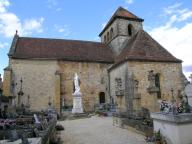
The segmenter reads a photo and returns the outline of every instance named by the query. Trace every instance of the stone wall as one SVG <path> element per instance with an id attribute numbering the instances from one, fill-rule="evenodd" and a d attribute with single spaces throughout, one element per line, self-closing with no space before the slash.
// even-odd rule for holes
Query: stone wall
<path id="1" fill-rule="evenodd" d="M 113 97 L 116 97 L 114 93 L 115 86 L 114 85 L 116 76 L 117 77 L 122 77 L 125 75 L 126 69 L 127 67 L 128 72 L 132 72 L 136 81 L 137 79 L 139 83 L 138 87 L 138 91 L 141 95 L 141 107 L 143 107 L 147 108 L 151 111 L 158 111 L 159 109 L 158 99 L 156 94 L 147 92 L 147 89 L 149 85 L 148 76 L 149 71 L 152 70 L 156 73 L 160 73 L 160 78 L 161 98 L 159 99 L 164 99 L 168 101 L 171 101 L 172 94 L 171 92 L 171 88 L 173 88 L 174 89 L 173 94 L 176 99 L 178 99 L 179 93 L 182 89 L 183 88 L 182 83 L 182 76 L 181 78 L 182 72 L 182 68 L 181 64 L 177 63 L 173 63 L 147 62 L 127 62 L 113 69 L 110 73 L 110 77 L 111 85 L 110 92 Z M 124 109 L 125 107 L 121 105 L 123 104 L 118 104 Z"/>
<path id="2" fill-rule="evenodd" d="M 3 95 L 6 96 L 12 96 L 11 91 L 11 78 L 12 80 L 11 75 L 12 74 L 11 70 L 4 70 L 3 86 Z"/>
<path id="3" fill-rule="evenodd" d="M 83 99 L 83 104 L 85 112 L 86 111 L 90 111 L 94 110 L 94 105 L 99 103 L 99 93 L 101 92 L 105 92 L 106 97 L 106 102 L 110 102 L 109 101 L 107 90 L 107 79 L 103 76 L 106 75 L 106 68 L 110 65 L 106 64 L 98 63 L 78 62 L 74 62 L 60 61 L 58 63 L 60 68 L 59 73 L 60 71 L 61 79 L 61 97 L 64 97 L 64 102 L 65 106 L 72 106 L 73 102 L 73 96 L 72 98 L 73 88 L 73 82 L 74 74 L 77 73 L 80 79 L 80 86 Z"/>
<path id="4" fill-rule="evenodd" d="M 12 73 L 6 71 L 4 75 L 5 77 L 5 84 L 6 88 L 4 88 L 7 95 L 11 94 L 10 93 L 11 81 L 13 80 L 16 84 L 14 92 L 16 97 L 16 105 L 18 102 L 18 97 L 17 93 L 19 92 L 21 84 L 20 83 L 20 79 L 23 78 L 23 89 L 24 95 L 21 99 L 21 103 L 27 104 L 28 100 L 28 95 L 30 95 L 30 104 L 32 110 L 42 110 L 47 108 L 49 101 L 59 112 L 61 107 L 60 107 L 62 102 L 61 99 L 64 98 L 64 102 L 65 106 L 72 106 L 72 102 L 73 98 L 72 96 L 73 90 L 73 79 L 75 72 L 79 75 L 81 82 L 81 91 L 83 95 L 83 102 L 85 111 L 90 111 L 94 110 L 94 105 L 99 103 L 99 93 L 104 91 L 105 95 L 106 102 L 109 102 L 107 69 L 110 64 L 97 63 L 77 62 L 62 61 L 52 60 L 28 60 L 10 59 L 10 63 L 9 67 L 12 69 Z"/>
<path id="5" fill-rule="evenodd" d="M 123 35 L 128 36 L 128 26 L 130 23 L 133 27 L 133 30 L 132 33 L 133 31 L 132 35 L 135 35 L 138 31 L 143 29 L 142 22 L 135 21 L 122 19 L 117 19 L 118 21 L 118 33 L 119 35 Z"/>
<path id="6" fill-rule="evenodd" d="M 128 25 L 131 24 L 133 29 L 132 30 L 132 36 L 136 34 L 139 30 L 143 29 L 142 22 L 132 21 L 133 20 L 128 20 L 117 18 L 105 31 L 102 35 L 101 38 L 101 42 L 104 43 L 105 43 L 104 38 L 106 36 L 107 38 L 107 35 L 108 31 L 110 35 L 110 31 L 112 27 L 113 29 L 113 37 L 109 39 L 109 41 L 105 42 L 108 44 L 109 44 L 115 54 L 117 55 L 122 51 L 122 47 L 125 41 L 131 38 L 132 37 L 128 35 Z"/>
<path id="7" fill-rule="evenodd" d="M 116 96 L 115 92 L 116 88 L 115 89 L 116 85 L 116 80 L 114 79 L 119 78 L 122 80 L 122 88 L 125 89 L 125 78 L 127 66 L 126 62 L 125 64 L 120 65 L 117 69 L 112 69 L 114 70 L 110 71 L 110 94 L 114 100 L 114 103 L 115 101 L 118 105 L 118 110 L 122 112 L 126 111 L 125 95 L 124 97 L 124 95 L 122 96 Z"/>
<path id="8" fill-rule="evenodd" d="M 28 95 L 30 95 L 30 101 L 31 109 L 33 110 L 37 110 L 39 111 L 47 108 L 48 106 L 49 101 L 55 106 L 56 101 L 55 94 L 55 88 L 56 76 L 55 74 L 58 69 L 57 61 L 53 60 L 27 60 L 11 59 L 10 61 L 10 65 L 14 77 L 13 78 L 14 82 L 18 84 L 16 85 L 15 90 L 16 95 L 20 89 L 20 80 L 22 77 L 23 81 L 23 89 L 24 95 L 21 99 L 22 103 L 26 104 Z M 17 102 L 18 96 L 17 98 L 16 96 L 16 104 Z"/>

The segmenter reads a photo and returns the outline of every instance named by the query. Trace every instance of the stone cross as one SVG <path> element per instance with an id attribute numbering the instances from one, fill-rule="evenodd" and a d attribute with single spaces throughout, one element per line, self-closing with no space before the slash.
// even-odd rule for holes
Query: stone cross
<path id="1" fill-rule="evenodd" d="M 190 83 L 192 83 L 192 75 L 191 73 L 189 77 L 191 81 Z"/>

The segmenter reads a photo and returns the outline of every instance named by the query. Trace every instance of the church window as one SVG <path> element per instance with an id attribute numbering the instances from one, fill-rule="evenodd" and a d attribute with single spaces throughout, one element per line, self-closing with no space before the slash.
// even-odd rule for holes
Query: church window
<path id="1" fill-rule="evenodd" d="M 109 41 L 109 32 L 107 32 L 107 41 Z"/>
<path id="2" fill-rule="evenodd" d="M 157 93 L 157 97 L 160 98 L 161 98 L 160 84 L 160 74 L 158 73 L 156 74 L 155 75 L 155 85 L 159 90 Z"/>
<path id="3" fill-rule="evenodd" d="M 104 43 L 106 43 L 106 34 L 104 37 Z"/>
<path id="4" fill-rule="evenodd" d="M 131 36 L 132 36 L 133 31 L 133 27 L 130 23 L 128 26 L 128 35 Z"/>
<path id="5" fill-rule="evenodd" d="M 114 38 L 113 37 L 113 28 L 111 28 L 110 33 L 110 39 Z"/>

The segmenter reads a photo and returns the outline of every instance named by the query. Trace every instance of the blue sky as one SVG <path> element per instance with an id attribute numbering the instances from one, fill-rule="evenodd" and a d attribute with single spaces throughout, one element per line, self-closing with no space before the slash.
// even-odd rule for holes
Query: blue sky
<path id="1" fill-rule="evenodd" d="M 192 1 L 190 0 L 0 0 L 0 73 L 3 73 L 3 69 L 8 65 L 8 58 L 7 56 L 16 28 L 20 36 L 35 37 L 60 38 L 65 39 L 73 39 L 95 41 L 99 41 L 98 35 L 111 16 L 118 7 L 121 6 L 127 9 L 138 16 L 144 19 L 144 30 L 146 31 L 155 39 L 176 57 L 183 60 L 183 70 L 187 77 L 192 71 Z"/>

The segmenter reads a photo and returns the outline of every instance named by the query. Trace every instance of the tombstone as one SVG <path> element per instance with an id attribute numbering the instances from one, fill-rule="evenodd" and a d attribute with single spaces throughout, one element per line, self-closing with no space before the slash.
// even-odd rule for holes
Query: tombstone
<path id="1" fill-rule="evenodd" d="M 23 133 L 22 134 L 21 136 L 22 144 L 29 144 L 29 143 L 26 133 L 25 132 Z"/>
<path id="2" fill-rule="evenodd" d="M 11 142 L 15 141 L 19 139 L 19 136 L 16 130 L 15 129 L 10 131 L 9 130 L 8 137 L 8 138 L 10 141 Z"/>
<path id="3" fill-rule="evenodd" d="M 40 124 L 40 122 L 36 114 L 34 114 L 35 125 L 36 124 Z"/>
<path id="4" fill-rule="evenodd" d="M 192 83 L 191 83 L 187 85 L 184 90 L 185 94 L 186 95 L 188 100 L 188 104 L 192 107 Z"/>

